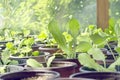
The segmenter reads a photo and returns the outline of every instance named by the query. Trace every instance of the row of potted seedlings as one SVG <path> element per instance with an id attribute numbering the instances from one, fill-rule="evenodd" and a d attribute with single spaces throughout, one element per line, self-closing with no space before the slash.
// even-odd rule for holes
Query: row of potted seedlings
<path id="1" fill-rule="evenodd" d="M 119 79 L 119 77 L 120 73 L 118 72 L 120 63 L 119 62 L 120 58 L 119 57 L 119 34 L 114 35 L 110 35 L 106 32 L 104 32 L 100 29 L 95 28 L 94 26 L 90 26 L 84 31 L 80 31 L 79 32 L 80 28 L 78 21 L 75 19 L 71 19 L 68 23 L 68 31 L 62 32 L 59 28 L 58 23 L 54 20 L 49 23 L 48 28 L 48 29 L 56 44 L 52 44 L 52 46 L 46 42 L 43 43 L 45 44 L 36 44 L 39 42 L 35 42 L 35 38 L 30 36 L 16 41 L 6 43 L 5 47 L 7 47 L 5 49 L 1 50 L 1 64 L 4 65 L 9 65 L 13 64 L 17 66 L 18 65 L 23 68 L 22 71 L 12 72 L 6 74 L 6 73 L 1 75 L 1 78 L 7 80 L 30 80 L 28 77 L 35 79 L 41 80 L 45 80 L 49 79 L 53 80 L 54 77 L 57 80 L 85 80 L 91 80 L 98 79 L 102 80 L 107 79 Z M 1 68 L 1 72 L 5 72 L 5 68 Z M 113 39 L 111 38 L 116 38 L 116 40 L 112 42 L 109 42 Z M 18 78 L 17 74 L 21 75 Z M 52 78 L 51 75 L 56 75 Z M 45 73 L 48 75 L 44 77 Z M 120 29 L 116 29 L 114 30 L 118 30 Z M 115 31 L 113 32 L 117 32 L 119 31 Z M 52 71 L 52 74 L 48 74 L 51 73 Z"/>

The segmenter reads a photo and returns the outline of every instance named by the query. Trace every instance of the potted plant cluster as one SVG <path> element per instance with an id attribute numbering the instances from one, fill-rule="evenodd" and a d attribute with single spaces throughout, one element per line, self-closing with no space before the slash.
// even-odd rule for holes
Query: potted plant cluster
<path id="1" fill-rule="evenodd" d="M 120 43 L 119 32 L 120 28 L 117 24 L 111 32 L 113 34 L 109 33 L 110 29 L 109 28 L 104 31 L 101 29 L 93 25 L 90 25 L 82 31 L 79 23 L 76 19 L 72 18 L 67 23 L 66 30 L 62 31 L 60 28 L 59 24 L 54 20 L 51 21 L 48 26 L 48 32 L 41 31 L 39 35 L 29 36 L 28 36 L 30 32 L 25 30 L 24 35 L 26 32 L 26 37 L 25 35 L 20 39 L 16 39 L 12 42 L 8 42 L 5 44 L 6 48 L 5 49 L 1 51 L 1 64 L 8 64 L 12 63 L 23 64 L 25 70 L 23 71 L 14 72 L 3 75 L 0 76 L 1 79 L 13 79 L 13 77 L 9 77 L 9 75 L 14 76 L 15 79 L 24 79 L 25 78 L 29 80 L 29 76 L 31 78 L 37 78 L 33 76 L 35 76 L 39 79 L 41 78 L 41 74 L 42 76 L 45 75 L 40 73 L 44 70 L 44 71 L 53 72 L 53 74 L 48 75 L 52 75 L 57 73 L 57 77 L 49 77 L 49 79 L 62 80 L 88 80 L 92 80 L 96 79 L 100 80 L 109 79 L 119 79 L 118 75 L 120 75 L 119 70 L 120 65 L 119 61 L 120 59 L 119 55 L 120 51 Z M 16 74 L 20 74 L 21 76 L 22 77 L 17 77 Z M 26 73 L 30 73 L 31 74 L 26 76 L 22 74 L 28 74 Z M 9 53 L 10 54 L 5 54 L 5 53 Z M 51 50 L 54 49 L 55 51 Z M 46 76 L 45 79 L 47 79 Z M 2 67 L 1 70 L 3 69 Z"/>
<path id="2" fill-rule="evenodd" d="M 36 43 L 35 45 L 38 46 L 38 49 L 43 52 L 48 52 L 52 54 L 53 53 L 57 52 L 59 49 L 54 39 L 50 37 L 52 36 L 48 35 L 50 34 L 45 31 L 43 31 L 38 35 L 37 36 L 35 39 Z M 39 45 L 38 43 L 39 41 Z"/>
<path id="3" fill-rule="evenodd" d="M 77 64 L 73 62 L 63 61 L 53 61 L 55 58 L 55 56 L 52 56 L 49 58 L 48 59 L 45 63 L 41 63 L 37 61 L 34 59 L 28 59 L 27 62 L 26 66 L 28 66 L 25 68 L 29 70 L 30 69 L 46 70 L 55 71 L 60 73 L 60 77 L 68 77 L 72 74 L 75 73 L 75 69 L 77 66 Z"/>
<path id="4" fill-rule="evenodd" d="M 10 54 L 10 58 L 18 61 L 19 63 L 20 64 L 25 63 L 28 58 L 33 58 L 41 62 L 45 62 L 46 58 L 49 54 L 50 53 L 44 53 L 46 52 L 43 53 L 39 51 L 33 51 L 31 46 L 34 44 L 34 38 L 23 38 L 22 40 L 15 42 L 16 41 L 12 42 L 14 43 L 10 42 L 6 44 L 6 49 L 8 50 Z"/>
<path id="5" fill-rule="evenodd" d="M 114 26 L 114 27 L 111 32 L 115 31 L 114 32 L 113 34 L 112 32 L 112 35 L 105 31 L 103 31 L 100 29 L 96 29 L 90 28 L 91 30 L 89 31 L 88 29 L 89 35 L 90 40 L 92 43 L 92 47 L 90 48 L 85 52 L 83 52 L 78 55 L 78 59 L 81 64 L 82 65 L 84 66 L 80 67 L 80 72 L 78 73 L 76 73 L 70 76 L 70 78 L 82 78 L 102 80 L 110 79 L 114 80 L 116 79 L 120 79 L 118 75 L 120 75 L 119 70 L 120 70 L 119 65 L 120 65 L 119 60 L 120 60 L 119 53 L 119 31 L 120 29 L 118 25 L 116 24 L 118 26 Z M 101 48 L 106 48 L 107 45 L 108 52 L 106 53 L 105 54 Z"/>
<path id="6" fill-rule="evenodd" d="M 53 55 L 56 55 L 56 59 L 54 60 L 57 60 L 62 61 L 60 60 L 65 61 L 75 62 L 78 66 L 76 69 L 76 71 L 78 71 L 78 67 L 82 66 L 81 65 L 78 60 L 77 57 L 77 53 L 76 51 L 78 47 L 77 40 L 77 38 L 80 32 L 79 28 L 80 30 L 80 26 L 79 23 L 76 19 L 72 19 L 66 24 L 68 24 L 67 26 L 68 30 L 63 32 L 61 31 L 59 26 L 57 22 L 54 20 L 51 21 L 48 26 L 48 29 L 51 34 L 55 40 L 59 47 L 62 51 L 63 52 L 59 52 Z M 75 27 L 77 28 L 74 28 Z"/>
<path id="7" fill-rule="evenodd" d="M 9 54 L 7 50 L 6 49 L 4 50 L 0 53 L 0 74 L 3 74 L 12 72 L 23 71 L 25 69 L 21 66 L 18 66 L 18 62 L 14 60 L 9 59 L 10 54 Z"/>

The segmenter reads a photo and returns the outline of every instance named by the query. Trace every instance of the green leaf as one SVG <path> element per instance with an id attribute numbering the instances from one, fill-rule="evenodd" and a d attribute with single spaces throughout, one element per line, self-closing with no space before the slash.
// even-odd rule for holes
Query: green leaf
<path id="1" fill-rule="evenodd" d="M 106 61 L 105 60 L 106 57 L 105 56 L 99 48 L 91 48 L 88 52 L 91 56 L 92 54 L 93 59 L 98 60 Z"/>
<path id="2" fill-rule="evenodd" d="M 92 49 L 92 45 L 88 42 L 83 41 L 79 42 L 79 43 L 76 49 L 77 52 L 87 52 L 91 47 Z"/>
<path id="3" fill-rule="evenodd" d="M 52 35 L 61 48 L 67 48 L 66 43 L 66 42 L 65 38 L 60 30 L 58 25 L 56 21 L 54 21 L 54 20 L 50 22 L 48 26 L 48 29 L 49 31 Z"/>
<path id="4" fill-rule="evenodd" d="M 0 65 L 0 73 L 3 73 L 1 74 L 5 73 L 6 65 L 1 67 Z"/>
<path id="5" fill-rule="evenodd" d="M 81 64 L 87 67 L 93 68 L 92 67 L 94 63 L 95 65 L 95 63 L 94 59 L 91 58 L 89 54 L 85 53 L 81 53 L 80 55 L 79 53 L 78 59 Z"/>
<path id="6" fill-rule="evenodd" d="M 36 51 L 32 52 L 32 55 L 35 56 L 39 56 L 40 51 L 39 53 L 39 51 Z"/>
<path id="7" fill-rule="evenodd" d="M 32 46 L 33 43 L 34 45 L 34 39 L 33 38 L 29 38 L 24 40 L 24 44 L 28 46 Z"/>
<path id="8" fill-rule="evenodd" d="M 50 32 L 57 43 L 62 50 L 66 53 L 69 58 L 73 57 L 72 58 L 74 57 L 73 53 L 70 48 L 67 47 L 65 38 L 62 33 L 59 27 L 57 22 L 54 20 L 53 20 L 49 23 L 48 28 L 49 32 Z"/>
<path id="9" fill-rule="evenodd" d="M 51 67 L 50 66 L 52 62 L 55 58 L 55 56 L 50 56 L 52 57 L 49 57 L 46 64 L 47 64 L 47 67 Z"/>
<path id="10" fill-rule="evenodd" d="M 79 33 L 80 27 L 79 23 L 76 19 L 72 18 L 69 22 L 69 29 L 71 33 L 71 34 L 75 39 L 77 37 Z"/>
<path id="11" fill-rule="evenodd" d="M 96 63 L 94 59 L 92 59 L 90 55 L 86 53 L 82 53 L 78 55 L 78 59 L 81 65 L 82 64 L 84 66 L 89 67 L 87 68 L 92 68 L 98 71 L 106 71 L 106 69 L 97 63 Z"/>
<path id="12" fill-rule="evenodd" d="M 34 59 L 28 59 L 26 62 L 28 66 L 31 66 L 33 68 L 38 68 L 43 67 L 43 65 L 39 63 L 39 62 Z"/>
<path id="13" fill-rule="evenodd" d="M 8 42 L 6 45 L 6 48 L 10 49 L 14 48 L 14 44 L 12 42 Z"/>
<path id="14" fill-rule="evenodd" d="M 97 33 L 90 35 L 90 37 L 93 43 L 95 44 L 99 44 L 103 43 L 106 39 L 106 38 L 101 36 Z"/>

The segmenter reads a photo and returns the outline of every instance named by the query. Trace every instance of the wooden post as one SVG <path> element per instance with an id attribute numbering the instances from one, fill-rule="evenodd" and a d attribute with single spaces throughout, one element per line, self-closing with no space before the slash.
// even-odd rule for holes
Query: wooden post
<path id="1" fill-rule="evenodd" d="M 97 0 L 97 26 L 102 28 L 103 30 L 109 26 L 109 0 Z"/>

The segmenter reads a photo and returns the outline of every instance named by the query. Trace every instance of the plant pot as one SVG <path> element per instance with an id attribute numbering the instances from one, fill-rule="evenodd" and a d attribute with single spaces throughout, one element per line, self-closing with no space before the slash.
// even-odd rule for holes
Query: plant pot
<path id="1" fill-rule="evenodd" d="M 39 51 L 44 52 L 54 53 L 59 50 L 57 47 L 57 45 L 50 45 L 46 43 L 36 42 L 38 43 L 33 44 L 32 47 L 33 51 L 37 51 L 35 50 Z"/>
<path id="2" fill-rule="evenodd" d="M 42 52 L 48 52 L 52 54 L 57 52 L 62 51 L 60 49 L 55 46 L 56 47 L 47 46 L 43 46 L 45 47 L 39 47 L 39 50 Z"/>
<path id="3" fill-rule="evenodd" d="M 46 62 L 46 60 L 50 54 L 46 52 L 45 52 L 43 53 L 42 53 L 38 56 L 30 56 L 22 57 L 14 56 L 10 56 L 10 59 L 16 60 L 20 63 L 18 64 L 22 64 L 26 63 L 26 60 L 30 58 L 37 60 L 39 62 Z"/>
<path id="4" fill-rule="evenodd" d="M 106 59 L 105 61 L 107 65 L 108 66 L 113 63 L 114 63 L 115 60 L 111 59 Z M 96 61 L 96 62 L 101 65 L 105 64 L 102 62 L 104 61 L 99 60 Z"/>
<path id="5" fill-rule="evenodd" d="M 54 80 L 95 80 L 93 79 L 81 78 L 57 78 Z"/>
<path id="6" fill-rule="evenodd" d="M 120 73 L 118 72 L 90 72 L 80 73 L 81 72 L 73 74 L 69 77 L 72 78 L 85 78 L 99 80 L 120 80 Z"/>
<path id="7" fill-rule="evenodd" d="M 52 62 L 50 67 L 38 68 L 34 68 L 40 70 L 48 70 L 55 71 L 60 73 L 61 77 L 70 77 L 68 76 L 74 73 L 75 73 L 75 67 L 78 65 L 76 63 L 64 61 L 54 61 Z M 25 68 L 29 70 L 30 69 L 35 69 L 33 68 L 29 67 Z M 45 65 L 44 63 L 43 65 Z"/>
<path id="8" fill-rule="evenodd" d="M 96 70 L 94 69 L 83 66 L 79 68 L 79 71 L 82 72 L 96 72 Z"/>
<path id="9" fill-rule="evenodd" d="M 32 79 L 29 80 L 31 80 L 54 80 L 54 79 L 59 77 L 61 75 L 57 72 L 53 71 L 49 71 L 41 70 L 42 71 L 38 70 L 32 70 L 30 71 L 26 71 L 16 72 L 5 74 L 1 76 L 0 77 L 1 80 L 23 80 L 27 79 L 28 80 L 28 78 L 32 78 Z M 33 79 L 34 78 L 37 77 L 38 78 L 38 77 L 41 79 Z"/>
<path id="10" fill-rule="evenodd" d="M 39 47 L 43 45 L 44 44 L 34 44 L 31 46 L 33 51 L 39 51 Z"/>
<path id="11" fill-rule="evenodd" d="M 73 62 L 77 64 L 77 67 L 75 68 L 75 72 L 79 72 L 79 68 L 82 66 L 78 60 L 79 59 L 56 59 L 53 61 L 66 61 Z"/>
<path id="12" fill-rule="evenodd" d="M 0 73 L 3 74 L 4 74 L 12 72 L 23 71 L 25 69 L 23 67 L 14 65 L 7 65 L 5 69 L 5 73 Z"/>

